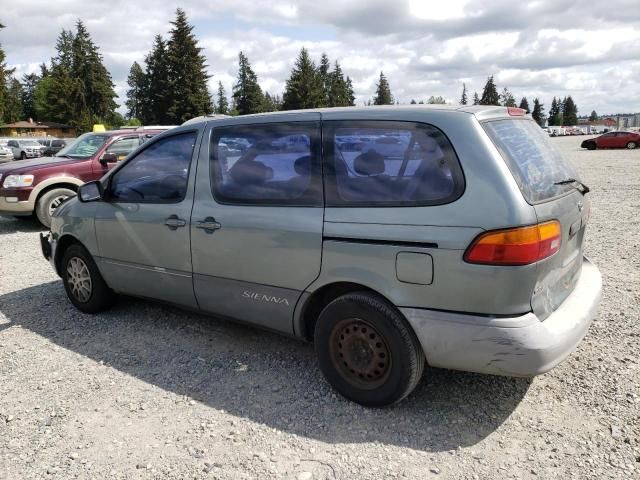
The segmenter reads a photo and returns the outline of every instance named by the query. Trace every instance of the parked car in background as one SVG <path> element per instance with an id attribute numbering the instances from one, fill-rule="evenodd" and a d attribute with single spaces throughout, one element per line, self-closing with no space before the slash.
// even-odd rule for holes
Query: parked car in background
<path id="1" fill-rule="evenodd" d="M 7 146 L 8 141 L 4 141 L 0 138 L 0 162 L 2 163 L 12 161 L 14 160 L 13 152 L 12 149 Z"/>
<path id="2" fill-rule="evenodd" d="M 55 138 L 45 138 L 43 139 L 38 139 L 38 141 L 41 145 L 45 146 L 44 156 L 52 156 L 59 152 L 59 151 L 66 146 L 68 140 L 64 140 Z"/>
<path id="3" fill-rule="evenodd" d="M 509 376 L 533 376 L 547 371 L 564 360 L 580 343 L 596 313 L 601 293 L 600 271 L 582 255 L 591 202 L 587 187 L 538 126 L 521 108 L 435 105 L 423 108 L 393 107 L 326 109 L 196 120 L 151 139 L 98 181 L 81 185 L 78 195 L 53 212 L 50 235 L 41 237 L 42 252 L 62 279 L 69 301 L 82 312 L 96 313 L 112 305 L 114 292 L 159 300 L 313 341 L 320 369 L 333 387 L 347 398 L 368 406 L 392 405 L 407 396 L 419 382 L 425 365 Z M 363 150 L 346 149 L 354 137 L 363 138 Z M 227 147 L 232 144 L 247 144 L 245 151 Z"/>
<path id="4" fill-rule="evenodd" d="M 43 146 L 35 140 L 31 139 L 10 139 L 7 143 L 8 147 L 12 150 L 15 159 L 23 159 L 41 157 L 44 153 L 45 147 Z"/>
<path id="5" fill-rule="evenodd" d="M 640 147 L 640 134 L 626 131 L 612 131 L 604 134 L 598 137 L 586 140 L 582 142 L 581 147 L 591 150 L 594 150 L 598 148 L 620 148 L 635 149 Z"/>
<path id="6" fill-rule="evenodd" d="M 87 133 L 79 137 L 52 157 L 45 157 L 28 160 L 15 161 L 7 164 L 0 165 L 0 215 L 28 216 L 34 214 L 43 225 L 49 226 L 52 213 L 65 199 L 75 195 L 78 187 L 84 183 L 101 177 L 145 141 L 164 130 L 153 131 L 142 129 L 136 130 L 118 130 L 99 133 Z M 34 149 L 47 148 L 34 141 L 30 141 L 37 145 Z M 18 141 L 10 140 L 9 143 Z"/>

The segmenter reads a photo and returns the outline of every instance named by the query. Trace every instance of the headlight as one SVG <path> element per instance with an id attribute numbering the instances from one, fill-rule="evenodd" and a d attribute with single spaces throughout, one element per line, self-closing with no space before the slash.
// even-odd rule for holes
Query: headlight
<path id="1" fill-rule="evenodd" d="M 8 175 L 5 179 L 3 183 L 3 188 L 8 188 L 27 187 L 32 185 L 34 180 L 34 175 Z"/>

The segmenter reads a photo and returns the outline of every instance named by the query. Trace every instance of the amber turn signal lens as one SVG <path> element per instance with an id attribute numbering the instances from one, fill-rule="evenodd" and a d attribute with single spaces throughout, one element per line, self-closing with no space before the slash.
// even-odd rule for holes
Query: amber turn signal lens
<path id="1" fill-rule="evenodd" d="M 554 254 L 561 248 L 561 227 L 559 222 L 555 220 L 535 225 L 523 227 L 491 231 L 478 236 L 464 254 L 464 260 L 469 263 L 492 265 L 525 265 L 537 262 Z"/>

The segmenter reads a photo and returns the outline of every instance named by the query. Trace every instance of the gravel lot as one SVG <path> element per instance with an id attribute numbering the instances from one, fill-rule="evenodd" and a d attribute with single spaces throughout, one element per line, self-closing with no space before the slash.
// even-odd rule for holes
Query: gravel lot
<path id="1" fill-rule="evenodd" d="M 606 290 L 600 312 L 584 342 L 567 361 L 548 374 L 531 380 L 506 378 L 428 369 L 420 386 L 408 399 L 393 409 L 369 410 L 337 397 L 321 377 L 311 345 L 275 335 L 140 300 L 122 299 L 113 310 L 98 316 L 83 316 L 66 299 L 62 285 L 40 253 L 36 224 L 32 221 L 0 217 L 0 478 L 199 478 L 242 479 L 246 478 L 327 479 L 436 478 L 468 479 L 541 478 L 640 478 L 640 151 L 584 151 L 577 148 L 585 136 L 552 139 L 571 158 L 593 191 L 593 213 L 587 237 L 587 253 L 602 271 Z"/>

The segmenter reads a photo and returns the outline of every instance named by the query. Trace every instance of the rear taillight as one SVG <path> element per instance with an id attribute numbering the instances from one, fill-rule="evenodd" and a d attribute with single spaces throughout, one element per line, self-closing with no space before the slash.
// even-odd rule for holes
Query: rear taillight
<path id="1" fill-rule="evenodd" d="M 487 232 L 477 237 L 467 250 L 464 256 L 464 260 L 469 263 L 492 265 L 524 265 L 534 263 L 552 255 L 560 249 L 561 243 L 561 227 L 559 221 L 551 221 L 531 226 L 514 228 Z"/>
<path id="2" fill-rule="evenodd" d="M 516 107 L 507 107 L 508 114 L 511 116 L 523 116 L 526 114 L 526 110 Z"/>

